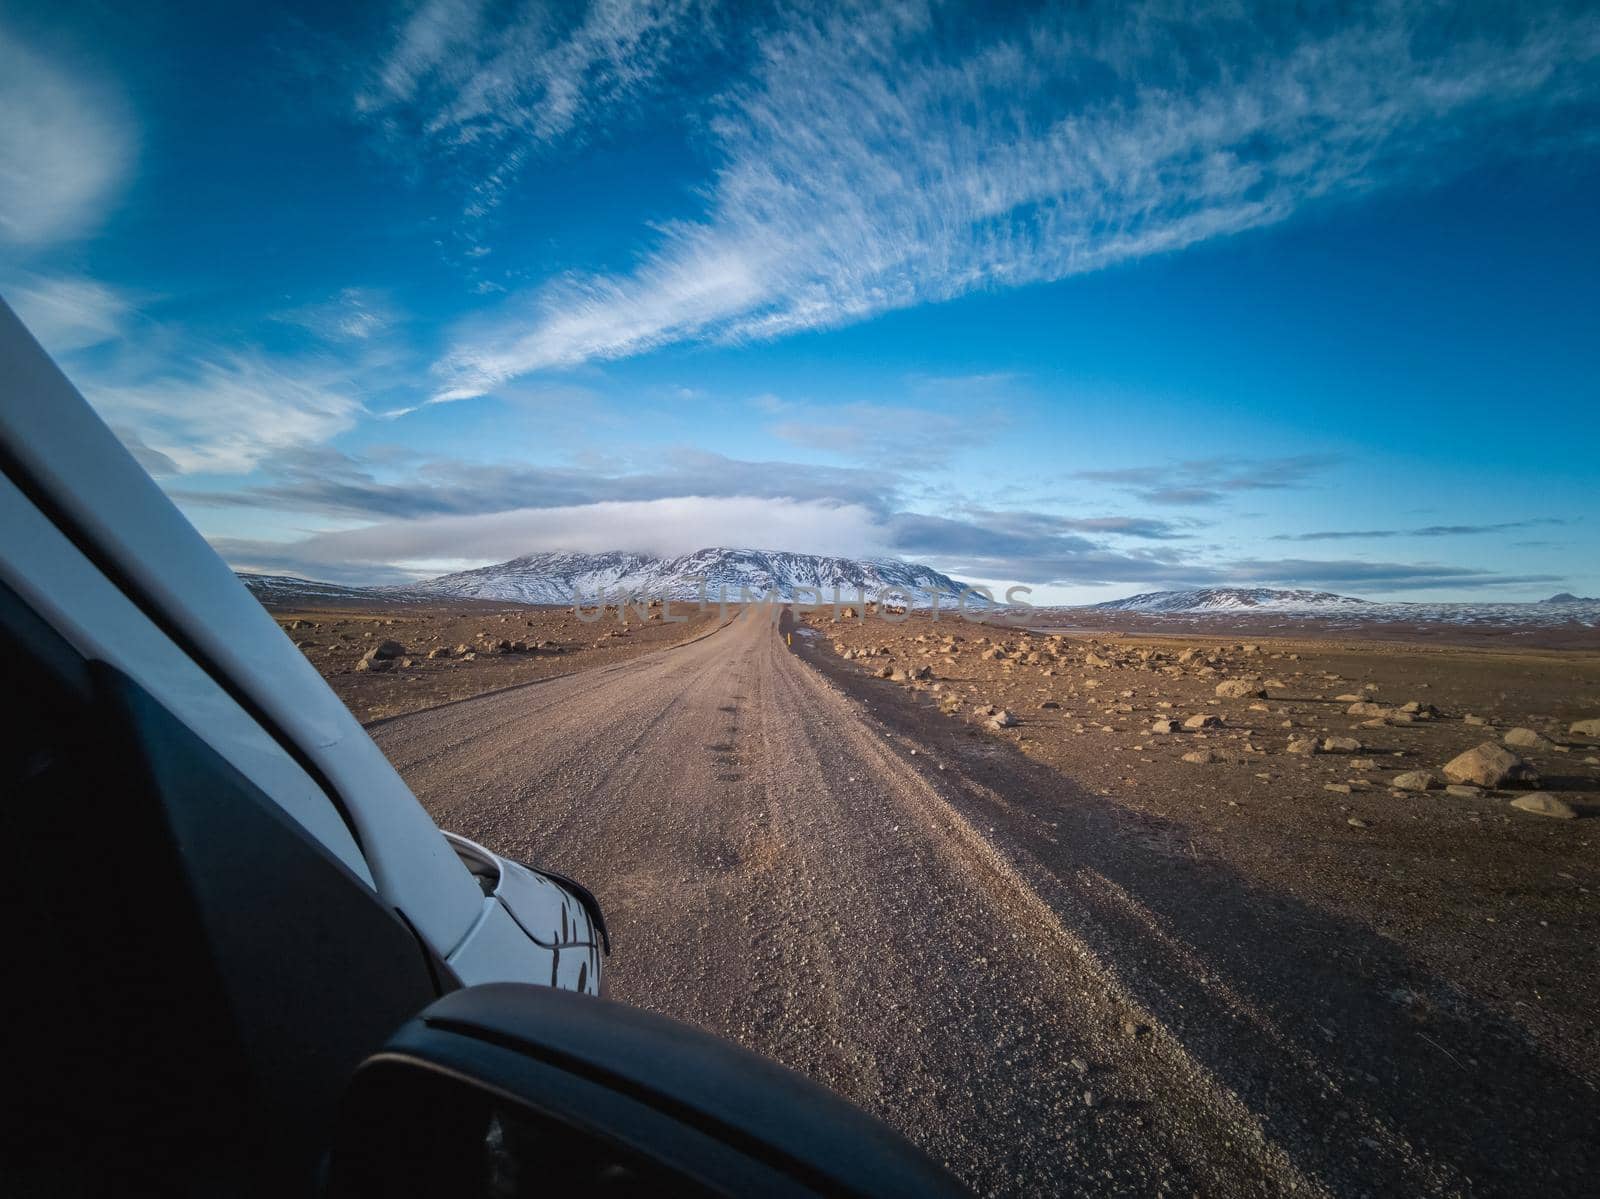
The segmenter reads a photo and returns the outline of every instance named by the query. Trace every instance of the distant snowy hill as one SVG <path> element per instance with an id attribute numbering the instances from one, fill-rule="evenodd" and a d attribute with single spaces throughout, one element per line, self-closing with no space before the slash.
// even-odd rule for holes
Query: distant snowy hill
<path id="1" fill-rule="evenodd" d="M 433 597 L 398 588 L 379 589 L 314 581 L 291 576 L 260 574 L 240 571 L 235 574 L 262 604 L 302 604 L 323 601 L 350 603 L 362 601 L 401 602 L 430 602 Z"/>
<path id="2" fill-rule="evenodd" d="M 441 597 L 483 599 L 541 604 L 567 604 L 632 594 L 644 598 L 695 600 L 703 593 L 714 602 L 722 594 L 737 603 L 742 590 L 753 597 L 790 601 L 806 589 L 818 589 L 830 600 L 835 588 L 847 603 L 864 594 L 870 599 L 886 588 L 924 606 L 927 592 L 936 587 L 953 595 L 963 584 L 925 566 L 890 560 L 862 560 L 753 549 L 706 548 L 670 560 L 633 553 L 536 553 L 491 566 L 449 574 L 407 586 L 406 590 Z"/>
<path id="3" fill-rule="evenodd" d="M 1552 627 L 1574 625 L 1600 628 L 1600 600 L 1564 595 L 1537 602 L 1489 602 L 1467 603 L 1372 601 L 1320 591 L 1253 588 L 1206 588 L 1193 590 L 1148 593 L 1077 609 L 1081 612 L 1122 612 L 1187 617 L 1270 616 L 1342 619 L 1352 625 L 1375 623 L 1430 623 L 1508 627 Z"/>
<path id="4" fill-rule="evenodd" d="M 1366 601 L 1329 592 L 1308 590 L 1286 590 L 1259 588 L 1206 588 L 1193 590 L 1152 592 L 1093 605 L 1095 609 L 1155 613 L 1188 613 L 1265 608 L 1315 608 L 1321 611 L 1331 608 L 1343 610 L 1348 606 L 1363 605 Z"/>

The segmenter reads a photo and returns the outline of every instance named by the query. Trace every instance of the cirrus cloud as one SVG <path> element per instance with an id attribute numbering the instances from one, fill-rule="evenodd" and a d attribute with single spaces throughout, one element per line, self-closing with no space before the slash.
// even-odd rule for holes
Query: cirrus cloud
<path id="1" fill-rule="evenodd" d="M 471 398 L 525 373 L 637 355 L 677 342 L 745 342 L 852 323 L 892 309 L 1066 277 L 1282 221 L 1313 202 L 1455 169 L 1481 155 L 1520 152 L 1545 140 L 1586 136 L 1525 119 L 1547 108 L 1573 112 L 1596 101 L 1600 14 L 1555 6 L 1483 5 L 1469 13 L 1398 2 L 1292 8 L 1264 2 L 1196 12 L 1159 4 L 1056 9 L 981 41 L 960 8 L 919 3 L 794 15 L 760 37 L 753 77 L 725 93 L 712 128 L 720 158 L 702 219 L 668 222 L 631 272 L 563 276 L 511 302 L 498 319 L 465 331 L 439 365 L 435 401 Z"/>

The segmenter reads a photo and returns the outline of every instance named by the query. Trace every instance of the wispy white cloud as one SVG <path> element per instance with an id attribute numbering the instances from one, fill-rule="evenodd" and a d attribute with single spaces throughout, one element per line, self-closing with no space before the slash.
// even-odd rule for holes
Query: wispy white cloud
<path id="1" fill-rule="evenodd" d="M 313 364 L 278 362 L 252 353 L 236 353 L 196 362 L 182 374 L 160 374 L 134 382 L 102 382 L 91 376 L 79 380 L 87 398 L 127 443 L 138 448 L 145 462 L 176 474 L 240 474 L 249 472 L 267 457 L 289 448 L 321 444 L 352 426 L 363 411 L 344 372 Z"/>
<path id="2" fill-rule="evenodd" d="M 1194 536 L 1202 526 L 1190 519 L 974 507 L 949 498 L 936 510 L 905 510 L 900 480 L 882 471 L 767 461 L 741 461 L 680 450 L 662 462 L 620 470 L 615 463 L 544 467 L 433 460 L 408 453 L 351 457 L 326 448 L 281 449 L 262 464 L 265 482 L 238 490 L 176 490 L 175 499 L 214 516 L 230 508 L 296 513 L 292 527 L 326 530 L 271 540 L 253 535 L 215 536 L 213 543 L 235 567 L 355 582 L 397 581 L 510 559 L 530 552 L 630 550 L 671 556 L 713 544 L 856 556 L 898 556 L 928 563 L 961 578 L 1044 587 L 1183 586 L 1242 582 L 1326 586 L 1389 594 L 1442 589 L 1463 591 L 1551 582 L 1549 576 L 1505 573 L 1466 564 L 1235 558 Z M 140 454 L 156 452 L 136 441 Z"/>
<path id="3" fill-rule="evenodd" d="M 1311 486 L 1318 474 L 1339 463 L 1339 456 L 1327 454 L 1305 454 L 1276 458 L 1254 458 L 1231 456 L 1176 461 L 1161 465 L 1076 471 L 1072 477 L 1123 489 L 1151 504 L 1184 506 L 1213 504 L 1242 492 L 1283 490 Z"/>
<path id="4" fill-rule="evenodd" d="M 132 309 L 128 299 L 119 291 L 90 279 L 66 276 L 44 276 L 27 274 L 3 288 L 5 298 L 44 348 L 53 355 L 61 356 L 115 339 L 120 335 Z"/>
<path id="5" fill-rule="evenodd" d="M 134 157 L 134 135 L 115 98 L 98 86 L 42 56 L 0 27 L 0 164 L 0 243 L 32 248 L 88 233 L 102 220 Z"/>
<path id="6" fill-rule="evenodd" d="M 792 551 L 853 555 L 871 552 L 881 544 L 873 515 L 863 507 L 833 502 L 751 497 L 708 497 L 688 495 L 644 501 L 626 501 L 381 523 L 362 528 L 322 533 L 288 543 L 219 539 L 213 543 L 238 569 L 289 569 L 314 577 L 371 578 L 375 570 L 390 568 L 417 575 L 495 562 L 537 551 L 589 551 L 606 548 L 673 556 L 712 545 L 781 547 Z"/>
<path id="7" fill-rule="evenodd" d="M 1390 0 L 1351 8 L 1239 3 L 1206 12 L 1166 4 L 1060 11 L 980 45 L 958 15 L 917 2 L 796 19 L 763 37 L 752 79 L 729 93 L 713 128 L 722 164 L 710 185 L 705 219 L 668 225 L 631 273 L 564 277 L 509 303 L 499 324 L 467 330 L 440 366 L 439 402 L 479 395 L 520 374 L 639 354 L 676 341 L 757 339 L 854 322 L 890 309 L 1063 277 L 1280 221 L 1312 201 L 1450 169 L 1471 155 L 1536 145 L 1555 126 L 1532 119 L 1554 108 L 1596 102 L 1600 13 L 1489 4 L 1465 14 L 1418 1 Z M 492 110 L 469 105 L 473 121 Z"/>
<path id="8" fill-rule="evenodd" d="M 279 315 L 278 319 L 304 328 L 323 340 L 331 343 L 368 341 L 390 330 L 400 318 L 387 296 L 370 288 L 345 287 L 327 300 L 294 308 Z"/>
<path id="9" fill-rule="evenodd" d="M 834 405 L 786 403 L 767 431 L 790 444 L 880 466 L 926 470 L 946 464 L 958 451 L 987 442 L 1005 417 L 986 408 L 979 410 L 922 408 L 860 402 Z"/>
<path id="10" fill-rule="evenodd" d="M 468 213 L 476 216 L 493 207 L 536 149 L 580 132 L 653 81 L 674 53 L 682 55 L 689 34 L 706 37 L 705 0 L 595 0 L 583 7 L 526 2 L 512 6 L 509 17 L 483 0 L 425 0 L 411 15 L 356 100 L 357 111 L 401 135 L 444 150 L 467 150 L 483 155 L 487 165 L 476 172 Z"/>

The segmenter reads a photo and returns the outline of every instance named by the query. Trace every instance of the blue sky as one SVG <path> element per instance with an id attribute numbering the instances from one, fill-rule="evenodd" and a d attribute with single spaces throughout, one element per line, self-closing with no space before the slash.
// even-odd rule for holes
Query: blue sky
<path id="1" fill-rule="evenodd" d="M 448 0 L 351 6 L 22 5 L 0 0 L 0 290 L 200 529 L 238 567 L 388 582 L 544 549 L 683 551 L 714 544 L 915 558 L 970 580 L 1034 585 L 1036 600 L 1089 601 L 1171 586 L 1248 582 L 1414 599 L 1519 599 L 1600 591 L 1600 234 L 1600 17 L 1590 4 L 1381 4 L 1284 5 L 724 5 L 702 0 L 545 5 Z"/>

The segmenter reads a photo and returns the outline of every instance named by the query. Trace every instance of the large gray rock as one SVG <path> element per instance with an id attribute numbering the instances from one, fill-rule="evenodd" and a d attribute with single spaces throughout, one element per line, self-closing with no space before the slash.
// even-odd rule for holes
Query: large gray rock
<path id="1" fill-rule="evenodd" d="M 1537 785 L 1538 779 L 1537 772 L 1515 754 L 1498 744 L 1486 742 L 1454 758 L 1442 768 L 1447 779 L 1456 784 L 1473 784 L 1496 789 L 1515 783 Z"/>

